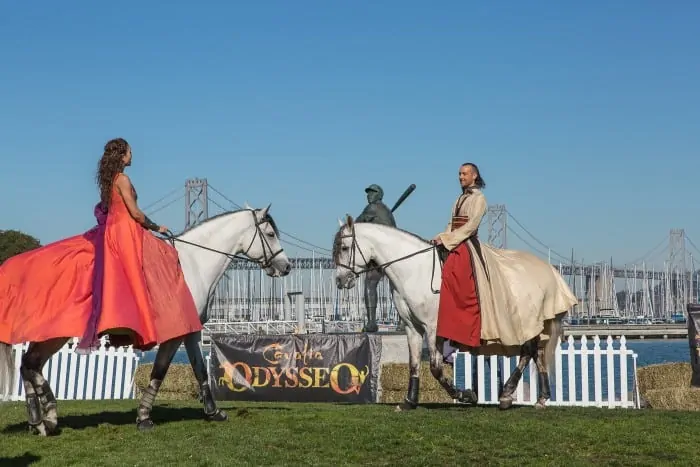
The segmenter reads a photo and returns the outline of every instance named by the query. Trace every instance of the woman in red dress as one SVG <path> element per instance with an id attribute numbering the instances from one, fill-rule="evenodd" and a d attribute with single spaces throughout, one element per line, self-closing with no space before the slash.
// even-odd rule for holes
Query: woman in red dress
<path id="1" fill-rule="evenodd" d="M 202 329 L 197 310 L 181 269 L 177 252 L 172 246 L 150 234 L 147 230 L 166 232 L 168 228 L 154 224 L 138 207 L 136 193 L 124 170 L 132 161 L 131 147 L 123 138 L 108 141 L 98 165 L 97 178 L 101 199 L 95 209 L 98 225 L 84 234 L 64 239 L 8 259 L 0 268 L 0 342 L 9 343 L 38 342 L 60 338 L 81 337 L 79 349 L 85 351 L 96 347 L 98 337 L 108 334 L 111 345 L 133 345 L 136 349 L 147 350 L 162 342 Z"/>

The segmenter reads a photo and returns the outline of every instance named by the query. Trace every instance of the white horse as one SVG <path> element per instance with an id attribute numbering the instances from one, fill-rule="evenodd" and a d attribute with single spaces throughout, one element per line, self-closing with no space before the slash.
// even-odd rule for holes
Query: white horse
<path id="1" fill-rule="evenodd" d="M 397 409 L 414 409 L 418 406 L 419 372 L 423 339 L 427 336 L 431 372 L 452 398 L 465 402 L 476 403 L 476 396 L 472 390 L 460 391 L 443 375 L 443 338 L 437 338 L 436 334 L 441 276 L 441 263 L 435 246 L 416 235 L 397 228 L 371 223 L 355 223 L 349 215 L 345 224 L 339 220 L 340 228 L 334 239 L 333 255 L 336 266 L 336 281 L 338 288 L 351 288 L 355 286 L 357 277 L 371 267 L 367 265 L 372 261 L 384 270 L 390 281 L 393 300 L 398 312 L 405 324 L 409 350 L 409 386 L 405 401 Z M 486 355 L 520 355 L 518 365 L 505 384 L 499 400 L 501 410 L 512 407 L 513 394 L 526 367 L 532 358 L 536 363 L 539 376 L 539 394 L 535 407 L 544 408 L 546 400 L 550 398 L 549 377 L 556 349 L 562 336 L 561 320 L 567 310 L 563 310 L 552 320 L 546 320 L 542 323 L 549 336 L 547 341 L 536 335 L 521 346 L 510 347 L 494 346 L 479 347 L 478 353 Z M 541 284 L 542 296 L 532 298 L 542 304 L 548 295 L 558 292 L 548 284 Z M 535 275 L 540 270 L 557 273 L 548 263 L 538 260 L 537 271 L 527 271 Z"/>
<path id="2" fill-rule="evenodd" d="M 258 263 L 268 276 L 275 277 L 286 276 L 291 270 L 291 264 L 279 242 L 279 232 L 269 212 L 270 205 L 264 209 L 251 209 L 247 205 L 245 209 L 224 213 L 210 218 L 172 239 L 177 249 L 185 280 L 193 296 L 202 324 L 208 320 L 208 308 L 212 300 L 215 287 L 231 262 L 239 254 L 245 255 L 244 259 Z M 206 419 L 214 421 L 225 421 L 228 415 L 217 408 L 209 386 L 207 370 L 201 347 L 201 332 L 195 332 L 160 344 L 155 358 L 149 386 L 144 392 L 138 408 L 137 425 L 138 430 L 149 430 L 155 426 L 150 417 L 151 408 L 161 383 L 165 376 L 175 353 L 184 340 L 189 359 L 200 387 Z M 41 372 L 48 359 L 67 342 L 69 338 L 58 338 L 40 342 L 32 342 L 22 360 L 20 373 L 24 381 L 30 431 L 45 436 L 55 433 L 58 427 L 57 404 L 54 394 Z M 14 386 L 14 365 L 11 345 L 0 342 L 0 395 L 9 392 Z"/>

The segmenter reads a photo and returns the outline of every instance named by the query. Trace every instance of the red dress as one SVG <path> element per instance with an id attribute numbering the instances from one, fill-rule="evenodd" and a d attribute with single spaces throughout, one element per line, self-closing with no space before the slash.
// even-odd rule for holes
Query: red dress
<path id="1" fill-rule="evenodd" d="M 479 347 L 481 343 L 481 325 L 480 306 L 477 286 L 473 264 L 472 254 L 465 240 L 450 252 L 443 266 L 437 325 L 437 336 L 453 341 L 453 345 L 461 344 L 472 347 Z M 453 216 L 452 230 L 457 228 L 465 222 L 458 216 Z"/>
<path id="2" fill-rule="evenodd" d="M 111 345 L 131 345 L 140 350 L 147 350 L 162 342 L 202 329 L 197 310 L 180 266 L 177 251 L 170 245 L 152 235 L 132 218 L 117 190 L 113 187 L 111 205 L 106 217 L 96 208 L 97 226 L 83 234 L 64 239 L 10 258 L 0 266 L 0 342 L 12 344 L 56 338 L 82 337 L 81 347 L 93 346 L 93 336 L 109 335 Z"/>

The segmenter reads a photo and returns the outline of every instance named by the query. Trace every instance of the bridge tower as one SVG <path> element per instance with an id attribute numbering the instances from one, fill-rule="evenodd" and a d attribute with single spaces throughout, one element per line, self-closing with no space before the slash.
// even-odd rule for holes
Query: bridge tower
<path id="1" fill-rule="evenodd" d="M 689 285 L 687 279 L 687 272 L 685 234 L 684 229 L 671 229 L 670 232 L 668 274 L 665 290 L 666 295 L 667 294 L 665 310 L 666 313 L 680 313 L 685 314 L 686 306 L 688 302 L 688 291 Z"/>
<path id="2" fill-rule="evenodd" d="M 488 243 L 496 248 L 507 248 L 507 214 L 505 204 L 496 204 L 494 205 L 489 205 L 487 213 L 488 215 Z"/>
<path id="3" fill-rule="evenodd" d="M 185 187 L 185 230 L 208 218 L 208 186 L 207 179 L 202 179 L 195 178 L 186 180 Z"/>

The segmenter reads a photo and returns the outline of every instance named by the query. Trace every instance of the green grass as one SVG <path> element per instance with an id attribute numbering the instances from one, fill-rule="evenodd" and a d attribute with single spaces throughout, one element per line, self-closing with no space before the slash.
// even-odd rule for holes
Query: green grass
<path id="1" fill-rule="evenodd" d="M 139 433 L 135 427 L 135 401 L 75 402 L 58 401 L 62 432 L 56 437 L 42 438 L 27 434 L 25 406 L 19 403 L 0 404 L 0 465 L 27 465 L 33 461 L 38 465 L 299 465 L 303 464 L 328 465 L 539 465 L 697 465 L 700 461 L 697 446 L 697 414 L 677 412 L 565 408 L 550 407 L 543 412 L 524 406 L 500 413 L 496 408 L 441 405 L 428 405 L 411 412 L 395 413 L 392 405 L 354 405 L 263 403 L 221 403 L 231 416 L 226 423 L 210 423 L 203 421 L 198 403 L 161 401 L 152 414 L 158 427 L 150 433 Z"/>

